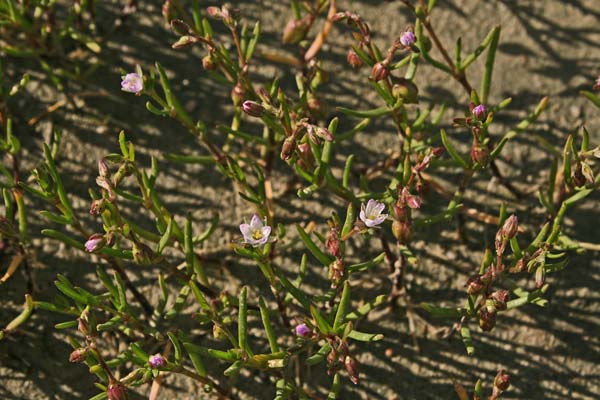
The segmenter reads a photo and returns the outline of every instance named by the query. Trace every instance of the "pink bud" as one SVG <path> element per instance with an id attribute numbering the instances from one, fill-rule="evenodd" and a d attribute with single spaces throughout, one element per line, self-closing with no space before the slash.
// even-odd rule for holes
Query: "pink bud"
<path id="1" fill-rule="evenodd" d="M 506 290 L 497 290 L 491 294 L 491 299 L 493 300 L 495 308 L 498 310 L 506 310 L 507 306 L 507 303 L 509 299 L 509 292 Z"/>
<path id="2" fill-rule="evenodd" d="M 355 384 L 355 385 L 359 383 L 359 378 L 358 363 L 354 357 L 347 355 L 349 356 L 346 356 L 344 361 L 344 365 L 353 384 Z"/>
<path id="3" fill-rule="evenodd" d="M 517 234 L 518 230 L 518 221 L 517 216 L 513 214 L 508 218 L 506 220 L 502 228 L 502 233 L 503 237 L 507 239 L 511 239 Z"/>
<path id="4" fill-rule="evenodd" d="M 164 367 L 167 363 L 167 361 L 161 354 L 157 353 L 157 354 L 150 356 L 148 362 L 151 368 L 156 369 L 162 367 Z"/>
<path id="5" fill-rule="evenodd" d="M 265 111 L 264 107 L 256 102 L 247 100 L 243 102 L 242 106 L 242 110 L 247 114 L 254 117 L 261 117 L 264 115 Z"/>
<path id="6" fill-rule="evenodd" d="M 468 295 L 469 294 L 474 295 L 478 294 L 483 290 L 484 284 L 481 279 L 480 275 L 475 275 L 470 277 L 467 281 L 466 286 Z"/>
<path id="7" fill-rule="evenodd" d="M 105 159 L 103 158 L 98 161 L 98 165 L 99 175 L 103 177 L 104 177 L 108 176 L 109 172 L 109 169 Z"/>
<path id="8" fill-rule="evenodd" d="M 119 382 L 112 381 L 109 385 L 107 389 L 107 392 L 108 400 L 128 400 L 128 395 L 125 386 Z"/>
<path id="9" fill-rule="evenodd" d="M 362 67 L 363 65 L 363 61 L 353 49 L 349 49 L 347 56 L 347 60 L 351 67 L 357 69 Z"/>
<path id="10" fill-rule="evenodd" d="M 472 115 L 476 118 L 480 120 L 484 118 L 485 117 L 487 112 L 486 107 L 482 104 L 480 104 L 478 105 L 472 109 Z"/>
<path id="11" fill-rule="evenodd" d="M 416 39 L 416 38 L 415 34 L 411 31 L 406 31 L 404 32 L 403 32 L 400 38 L 400 43 L 406 47 L 409 47 L 415 43 Z"/>
<path id="12" fill-rule="evenodd" d="M 307 15 L 303 18 L 298 20 L 294 19 L 290 20 L 285 27 L 283 33 L 283 43 L 290 44 L 294 44 L 299 42 L 304 39 L 310 27 L 310 17 L 311 16 Z"/>
<path id="13" fill-rule="evenodd" d="M 86 251 L 91 253 L 99 250 L 103 247 L 106 242 L 104 237 L 102 234 L 96 233 L 89 237 L 89 238 L 84 245 Z"/>
<path id="14" fill-rule="evenodd" d="M 312 335 L 312 330 L 304 323 L 298 324 L 295 328 L 296 335 L 303 337 L 307 337 L 311 335 Z"/>
<path id="15" fill-rule="evenodd" d="M 372 73 L 372 79 L 377 82 L 381 80 L 383 80 L 387 78 L 389 74 L 389 70 L 387 66 L 387 65 L 382 62 L 378 62 L 373 66 Z"/>
<path id="16" fill-rule="evenodd" d="M 87 351 L 89 351 L 85 348 L 77 348 L 70 354 L 69 359 L 70 362 L 75 363 L 81 362 L 85 360 L 86 359 Z"/>
<path id="17" fill-rule="evenodd" d="M 494 386 L 499 389 L 499 390 L 504 391 L 508 389 L 510 385 L 510 376 L 506 373 L 504 369 L 501 369 L 496 376 L 494 382 Z"/>

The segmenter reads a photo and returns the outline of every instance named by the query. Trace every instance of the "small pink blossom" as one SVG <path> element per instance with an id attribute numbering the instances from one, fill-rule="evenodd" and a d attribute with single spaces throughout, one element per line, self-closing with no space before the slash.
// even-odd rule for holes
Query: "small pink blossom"
<path id="1" fill-rule="evenodd" d="M 149 362 L 150 367 L 154 369 L 162 367 L 164 367 L 167 363 L 166 359 L 160 354 L 158 353 L 149 357 L 148 364 Z"/>
<path id="2" fill-rule="evenodd" d="M 400 40 L 401 44 L 407 47 L 409 47 L 416 42 L 416 38 L 415 34 L 411 31 L 406 31 L 404 32 L 403 32 L 400 38 Z"/>
<path id="3" fill-rule="evenodd" d="M 379 225 L 384 222 L 388 215 L 382 213 L 385 208 L 385 204 L 377 201 L 371 198 L 367 203 L 367 205 L 361 204 L 361 210 L 359 216 L 361 220 L 367 227 L 371 228 Z"/>
<path id="4" fill-rule="evenodd" d="M 103 247 L 106 242 L 106 241 L 103 235 L 101 234 L 96 233 L 89 237 L 85 244 L 84 243 L 85 251 L 91 253 L 99 250 Z"/>
<path id="5" fill-rule="evenodd" d="M 143 81 L 141 77 L 136 73 L 129 73 L 122 77 L 121 87 L 123 91 L 131 93 L 140 93 L 143 89 Z"/>
<path id="6" fill-rule="evenodd" d="M 472 114 L 475 118 L 479 119 L 483 119 L 486 116 L 487 112 L 486 108 L 483 104 L 479 104 L 479 105 L 473 108 L 472 110 Z"/>
<path id="7" fill-rule="evenodd" d="M 305 337 L 310 336 L 312 333 L 312 331 L 305 323 L 301 323 L 295 327 L 295 331 L 298 336 Z"/>
<path id="8" fill-rule="evenodd" d="M 262 245 L 266 243 L 269 239 L 270 234 L 272 229 L 269 225 L 264 225 L 263 222 L 257 214 L 253 214 L 250 224 L 243 223 L 239 227 L 241 232 L 243 236 L 244 243 L 256 246 Z"/>

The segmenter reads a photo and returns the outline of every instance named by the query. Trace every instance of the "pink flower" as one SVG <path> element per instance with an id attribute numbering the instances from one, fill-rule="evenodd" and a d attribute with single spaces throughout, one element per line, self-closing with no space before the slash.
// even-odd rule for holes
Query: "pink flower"
<path id="1" fill-rule="evenodd" d="M 403 32 L 400 38 L 400 40 L 401 44 L 407 47 L 409 47 L 416 42 L 416 38 L 415 34 L 411 31 L 406 31 L 404 32 Z"/>
<path id="2" fill-rule="evenodd" d="M 167 361 L 161 354 L 157 353 L 157 354 L 150 356 L 148 362 L 151 368 L 155 369 L 157 368 L 164 367 L 167 363 Z"/>
<path id="3" fill-rule="evenodd" d="M 121 87 L 123 91 L 131 93 L 140 93 L 143 89 L 143 82 L 141 76 L 136 73 L 130 73 L 122 77 Z"/>
<path id="4" fill-rule="evenodd" d="M 244 223 L 240 225 L 240 230 L 243 236 L 244 243 L 249 244 L 255 246 L 263 245 L 268 241 L 271 231 L 271 227 L 263 224 L 263 222 L 257 214 L 253 214 L 250 224 Z"/>
<path id="5" fill-rule="evenodd" d="M 106 242 L 106 241 L 103 235 L 101 234 L 96 233 L 89 237 L 87 241 L 84 243 L 85 251 L 90 253 L 95 252 L 99 250 L 103 247 Z"/>
<path id="6" fill-rule="evenodd" d="M 480 104 L 472 109 L 472 114 L 475 118 L 479 119 L 483 119 L 486 116 L 487 112 L 486 107 L 482 104 Z"/>
<path id="7" fill-rule="evenodd" d="M 312 331 L 305 323 L 301 323 L 295 327 L 295 331 L 297 335 L 302 337 L 306 337 L 312 334 Z"/>
<path id="8" fill-rule="evenodd" d="M 361 210 L 359 216 L 366 226 L 370 228 L 377 226 L 384 222 L 388 215 L 382 213 L 385 207 L 385 204 L 372 199 L 367 202 L 367 205 L 361 204 Z"/>

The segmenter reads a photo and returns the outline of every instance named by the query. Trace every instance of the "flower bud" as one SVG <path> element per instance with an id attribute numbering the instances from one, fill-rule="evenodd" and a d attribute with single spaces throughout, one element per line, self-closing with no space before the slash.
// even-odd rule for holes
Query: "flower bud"
<path id="1" fill-rule="evenodd" d="M 99 250 L 106 244 L 106 240 L 102 234 L 96 233 L 89 237 L 87 241 L 86 241 L 84 245 L 85 251 L 91 253 L 95 252 Z"/>
<path id="2" fill-rule="evenodd" d="M 400 244 L 404 244 L 408 243 L 410 236 L 410 222 L 394 220 L 392 224 L 392 232 L 394 236 Z"/>
<path id="3" fill-rule="evenodd" d="M 407 205 L 409 208 L 414 209 L 419 209 L 421 205 L 421 199 L 417 196 L 411 195 L 407 188 L 405 186 L 402 190 L 400 198 L 400 202 L 403 204 Z"/>
<path id="4" fill-rule="evenodd" d="M 295 327 L 295 331 L 296 335 L 303 337 L 307 337 L 311 336 L 313 332 L 312 331 L 305 323 L 301 323 Z"/>
<path id="5" fill-rule="evenodd" d="M 245 92 L 242 85 L 238 82 L 234 87 L 231 92 L 231 98 L 233 103 L 236 107 L 240 105 L 241 104 L 245 94 Z"/>
<path id="6" fill-rule="evenodd" d="M 221 18 L 221 10 L 219 7 L 213 6 L 211 6 L 206 8 L 206 10 L 209 16 L 213 18 Z"/>
<path id="7" fill-rule="evenodd" d="M 506 310 L 507 307 L 507 303 L 509 299 L 509 292 L 506 290 L 497 290 L 491 294 L 491 298 L 493 302 L 495 309 L 502 311 L 502 310 Z"/>
<path id="8" fill-rule="evenodd" d="M 303 164 L 304 165 L 302 165 L 304 169 L 308 169 L 312 167 L 314 162 L 314 157 L 311 150 L 310 145 L 307 141 L 303 143 L 297 145 L 298 153 Z"/>
<path id="9" fill-rule="evenodd" d="M 480 309 L 479 314 L 479 324 L 480 328 L 484 331 L 490 331 L 494 328 L 496 320 L 496 311 L 493 307 L 489 307 L 486 305 Z"/>
<path id="10" fill-rule="evenodd" d="M 149 358 L 148 362 L 149 366 L 153 369 L 155 369 L 163 367 L 167 364 L 167 360 L 159 353 L 152 355 Z"/>
<path id="11" fill-rule="evenodd" d="M 506 220 L 502 228 L 502 233 L 503 237 L 509 240 L 511 239 L 517 234 L 518 230 L 518 220 L 517 216 L 513 214 L 508 218 Z"/>
<path id="12" fill-rule="evenodd" d="M 199 40 L 194 37 L 195 36 L 187 35 L 183 35 L 176 41 L 178 42 L 173 43 L 171 47 L 174 49 L 180 49 L 186 47 L 195 43 Z"/>
<path id="13" fill-rule="evenodd" d="M 347 355 L 344 360 L 344 365 L 348 373 L 349 377 L 353 384 L 355 384 L 355 385 L 359 383 L 359 378 L 358 363 L 354 357 Z"/>
<path id="14" fill-rule="evenodd" d="M 487 114 L 487 112 L 486 107 L 482 104 L 480 104 L 476 106 L 471 110 L 472 115 L 477 119 L 480 120 L 484 119 Z"/>
<path id="15" fill-rule="evenodd" d="M 439 157 L 444 154 L 445 150 L 445 148 L 443 147 L 435 147 L 433 148 L 432 149 L 432 153 L 435 157 Z"/>
<path id="16" fill-rule="evenodd" d="M 90 335 L 91 331 L 89 324 L 88 318 L 88 314 L 90 314 L 86 311 L 84 311 L 78 319 L 78 330 L 83 334 L 87 336 Z"/>
<path id="17" fill-rule="evenodd" d="M 310 27 L 310 20 L 308 15 L 298 20 L 294 19 L 290 20 L 285 27 L 283 33 L 283 38 L 282 36 L 283 43 L 290 44 L 294 44 L 299 42 L 304 39 Z"/>
<path id="18" fill-rule="evenodd" d="M 505 391 L 509 388 L 510 384 L 510 375 L 506 374 L 505 370 L 501 369 L 496 376 L 494 382 L 494 386 L 500 390 Z"/>
<path id="19" fill-rule="evenodd" d="M 108 386 L 107 391 L 108 400 L 128 400 L 128 396 L 127 391 L 124 385 L 119 382 L 112 381 Z"/>
<path id="20" fill-rule="evenodd" d="M 98 164 L 99 176 L 106 177 L 109 175 L 109 169 L 105 159 L 103 158 L 98 161 Z"/>
<path id="21" fill-rule="evenodd" d="M 330 230 L 325 244 L 328 249 L 333 256 L 339 258 L 340 254 L 339 230 L 336 228 L 331 228 Z"/>
<path id="22" fill-rule="evenodd" d="M 524 258 L 522 258 L 517 261 L 517 262 L 514 269 L 515 269 L 515 272 L 522 272 L 526 270 L 527 266 L 527 260 Z"/>
<path id="23" fill-rule="evenodd" d="M 295 143 L 294 138 L 291 136 L 284 140 L 280 156 L 282 160 L 286 161 L 290 159 L 295 149 Z"/>
<path id="24" fill-rule="evenodd" d="M 175 33 L 176 34 L 180 36 L 191 34 L 193 33 L 193 30 L 183 21 L 179 19 L 175 19 L 170 21 L 171 28 Z"/>
<path id="25" fill-rule="evenodd" d="M 357 69 L 362 67 L 363 65 L 363 61 L 353 49 L 349 49 L 347 56 L 347 61 L 350 65 L 353 68 Z"/>
<path id="26" fill-rule="evenodd" d="M 338 361 L 338 357 L 339 355 L 335 348 L 332 348 L 330 352 L 328 354 L 326 358 L 328 367 L 331 369 L 335 367 Z"/>
<path id="27" fill-rule="evenodd" d="M 344 275 L 344 266 L 342 261 L 340 258 L 336 258 L 329 266 L 329 271 L 328 278 L 332 283 L 331 285 L 333 288 L 338 287 L 341 282 Z"/>
<path id="28" fill-rule="evenodd" d="M 210 71 L 214 70 L 216 67 L 216 65 L 213 57 L 210 53 L 202 58 L 202 65 L 205 70 Z"/>
<path id="29" fill-rule="evenodd" d="M 389 75 L 389 70 L 388 66 L 384 63 L 382 62 L 378 62 L 373 66 L 372 73 L 372 79 L 377 82 L 386 79 Z"/>
<path id="30" fill-rule="evenodd" d="M 265 108 L 261 105 L 253 101 L 248 100 L 243 102 L 242 106 L 242 110 L 247 114 L 254 117 L 261 117 L 263 116 L 265 112 Z"/>
<path id="31" fill-rule="evenodd" d="M 161 8 L 161 12 L 165 23 L 167 23 L 172 19 L 173 9 L 172 5 L 170 0 L 165 0 Z M 133 13 L 134 11 L 135 10 L 128 11 L 130 10 L 125 10 L 126 9 L 130 8 L 130 6 L 126 5 L 124 10 L 124 15 L 125 14 Z M 132 4 L 132 1 L 128 3 Z"/>
<path id="32" fill-rule="evenodd" d="M 600 88 L 600 77 L 598 77 L 593 87 L 594 90 L 599 90 Z"/>
<path id="33" fill-rule="evenodd" d="M 504 252 L 506 248 L 507 241 L 504 238 L 502 234 L 502 228 L 500 228 L 497 232 L 495 238 L 495 245 L 496 255 L 501 256 Z"/>
<path id="34" fill-rule="evenodd" d="M 392 92 L 395 98 L 400 98 L 404 100 L 404 102 L 409 104 L 418 102 L 418 89 L 416 85 L 410 80 L 404 78 L 400 78 L 398 82 L 393 85 Z"/>
<path id="35" fill-rule="evenodd" d="M 542 263 L 542 265 L 538 266 L 535 272 L 535 284 L 538 289 L 542 287 L 544 285 L 546 277 L 546 272 L 545 267 Z"/>
<path id="36" fill-rule="evenodd" d="M 98 199 L 93 201 L 90 207 L 90 209 L 89 213 L 92 215 L 98 215 L 102 213 L 104 211 L 105 207 L 105 200 L 103 197 L 102 199 Z"/>
<path id="37" fill-rule="evenodd" d="M 474 139 L 471 150 L 471 156 L 472 160 L 482 166 L 487 166 L 488 162 L 489 164 L 490 154 L 489 150 L 486 145 L 481 145 L 477 139 Z"/>
<path id="38" fill-rule="evenodd" d="M 87 348 L 78 348 L 71 352 L 71 353 L 69 357 L 69 361 L 73 363 L 78 363 L 84 361 L 86 358 L 88 350 Z"/>
<path id="39" fill-rule="evenodd" d="M 213 324 L 213 337 L 217 340 L 225 340 L 228 338 L 226 332 L 217 324 Z"/>
<path id="40" fill-rule="evenodd" d="M 132 251 L 133 260 L 136 264 L 145 265 L 151 263 L 151 256 L 152 250 L 145 245 L 141 243 L 137 243 L 133 242 Z"/>
<path id="41" fill-rule="evenodd" d="M 411 31 L 404 31 L 400 37 L 400 42 L 403 46 L 408 47 L 412 46 L 416 41 L 416 37 L 414 33 Z"/>
<path id="42" fill-rule="evenodd" d="M 476 295 L 480 293 L 483 289 L 484 288 L 484 284 L 481 279 L 480 275 L 473 275 L 468 279 L 466 284 L 464 285 L 467 289 L 467 293 L 471 295 Z"/>

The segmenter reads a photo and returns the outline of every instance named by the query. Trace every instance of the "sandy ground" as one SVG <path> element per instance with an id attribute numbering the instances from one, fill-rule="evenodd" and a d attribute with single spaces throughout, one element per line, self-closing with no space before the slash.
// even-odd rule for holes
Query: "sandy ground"
<path id="1" fill-rule="evenodd" d="M 454 399 L 451 381 L 456 380 L 470 387 L 480 377 L 489 385 L 499 367 L 507 369 L 513 377 L 508 399 L 599 399 L 600 319 L 599 311 L 600 265 L 594 252 L 582 255 L 574 255 L 568 268 L 550 277 L 550 304 L 544 309 L 532 305 L 503 315 L 492 334 L 473 333 L 479 356 L 468 358 L 458 337 L 445 342 L 425 333 L 425 324 L 418 324 L 418 348 L 411 340 L 403 308 L 393 313 L 376 312 L 360 329 L 385 334 L 383 342 L 355 347 L 361 366 L 362 383 L 356 387 L 345 386 L 340 399 Z M 584 122 L 597 144 L 600 140 L 600 112 L 578 95 L 579 90 L 589 88 L 600 69 L 600 13 L 595 0 L 547 1 L 492 1 L 457 0 L 440 3 L 433 15 L 445 45 L 453 45 L 449 38 L 462 36 L 464 49 L 472 49 L 494 24 L 502 24 L 502 33 L 491 97 L 492 103 L 511 95 L 514 103 L 498 117 L 495 133 L 501 134 L 535 107 L 541 96 L 550 95 L 551 107 L 532 129 L 507 146 L 501 170 L 517 182 L 533 185 L 543 179 L 550 162 L 533 139 L 535 133 L 558 145 Z M 135 145 L 141 164 L 149 165 L 149 156 L 164 153 L 204 154 L 202 148 L 176 124 L 146 112 L 144 101 L 119 91 L 120 67 L 129 71 L 136 62 L 147 68 L 160 59 L 184 94 L 184 105 L 209 124 L 225 121 L 230 109 L 219 109 L 219 104 L 227 104 L 228 92 L 210 81 L 199 65 L 200 52 L 176 52 L 169 48 L 175 37 L 167 32 L 160 21 L 158 8 L 145 5 L 118 31 L 108 35 L 100 68 L 90 83 L 68 85 L 77 100 L 31 128 L 24 123 L 60 98 L 43 77 L 34 74 L 28 91 L 36 97 L 24 99 L 16 122 L 25 147 L 24 162 L 30 166 L 38 161 L 43 137 L 47 139 L 53 124 L 64 130 L 64 143 L 59 165 L 75 207 L 85 214 L 89 202 L 85 188 L 94 185 L 96 159 L 117 149 L 117 133 L 123 128 Z M 58 316 L 38 311 L 24 329 L 0 343 L 0 399 L 81 399 L 95 394 L 93 380 L 84 366 L 68 364 L 69 347 L 52 325 L 63 320 Z M 494 231 L 472 224 L 469 246 L 457 246 L 453 226 L 420 232 L 415 245 L 420 262 L 407 276 L 413 301 L 455 305 L 462 297 L 462 284 L 478 264 L 484 243 L 490 244 Z M 210 210 L 219 208 L 223 223 L 212 245 L 229 242 L 237 221 L 250 212 L 209 167 L 171 165 L 161 158 L 160 189 L 169 208 L 181 215 L 190 212 L 201 227 L 210 217 Z M 33 246 L 39 254 L 33 271 L 38 288 L 33 297 L 48 300 L 57 293 L 52 283 L 57 273 L 63 273 L 79 285 L 93 288 L 94 265 L 86 256 L 35 235 Z M 350 35 L 342 27 L 336 27 L 325 49 L 324 65 L 333 78 L 326 86 L 326 103 L 361 109 L 380 106 L 373 93 L 357 93 L 353 83 L 366 77 L 368 70 L 354 71 L 344 62 Z M 384 48 L 408 25 L 407 12 L 398 1 L 339 1 L 339 9 L 357 11 L 370 23 L 378 44 Z M 262 50 L 293 51 L 279 44 L 280 33 L 291 12 L 277 1 L 236 2 L 248 21 L 261 20 L 265 31 Z M 447 126 L 453 116 L 460 115 L 468 102 L 461 88 L 428 66 L 421 71 L 418 80 L 423 101 L 448 101 Z M 597 195 L 571 214 L 567 229 L 574 238 L 591 242 L 600 242 L 596 221 L 600 215 Z M 382 147 L 390 147 L 395 135 L 385 124 L 375 123 L 352 144 L 363 165 L 370 164 Z M 469 195 L 469 204 L 494 214 L 501 201 L 511 200 L 489 176 L 482 175 Z M 20 274 L 1 288 L 0 322 L 17 314 L 26 283 Z M 272 398 L 273 394 L 261 375 L 245 375 L 240 378 L 241 397 L 257 399 Z M 242 283 L 253 282 L 246 267 L 230 264 L 226 269 L 214 267 L 218 283 L 233 290 Z M 161 399 L 194 399 L 198 390 L 190 381 L 168 379 Z M 324 230 L 324 217 L 341 205 L 319 196 L 305 208 Z M 357 283 L 366 299 L 381 286 L 389 286 L 384 267 Z M 533 226 L 543 219 L 532 195 L 527 203 L 510 205 Z M 156 271 L 132 270 L 127 271 L 149 293 Z M 286 202 L 276 202 L 281 216 L 305 219 L 302 209 L 284 208 Z M 278 66 L 268 64 L 252 73 L 263 80 L 278 72 Z M 102 7 L 99 17 L 105 25 L 112 20 L 116 9 L 111 5 Z M 327 382 L 321 368 L 310 372 L 321 392 Z M 311 269 L 311 284 L 322 287 L 321 269 Z M 32 231 L 37 233 L 46 222 L 33 215 Z M 134 399 L 146 397 L 150 387 L 141 387 Z M 9 61 L 21 71 L 30 67 L 24 62 Z M 85 220 L 91 229 L 101 229 L 97 220 Z M 481 70 L 474 69 L 471 81 L 478 82 Z M 448 326 L 448 321 L 430 321 L 437 327 Z M 344 157 L 339 155 L 335 163 L 342 164 Z M 143 213 L 139 219 L 151 223 Z M 85 96 L 92 91 L 102 95 Z"/>

